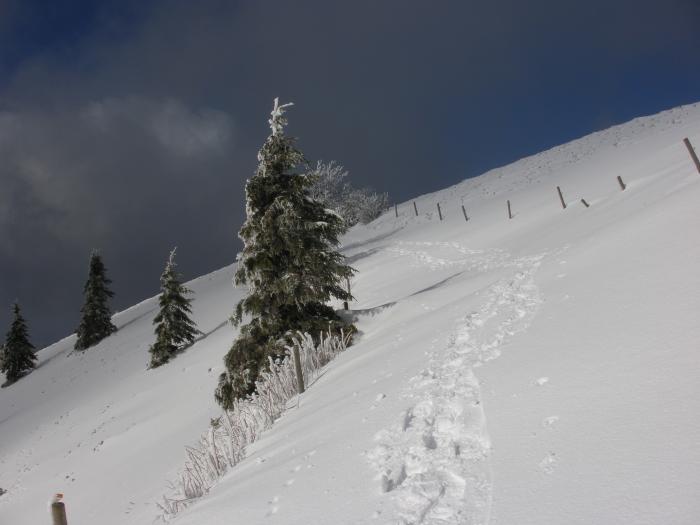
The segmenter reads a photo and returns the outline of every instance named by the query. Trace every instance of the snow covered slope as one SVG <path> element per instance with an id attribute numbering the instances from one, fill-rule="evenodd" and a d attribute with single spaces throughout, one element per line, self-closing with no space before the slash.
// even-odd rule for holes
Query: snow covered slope
<path id="1" fill-rule="evenodd" d="M 418 218 L 410 202 L 345 236 L 344 250 L 359 272 L 352 285 L 357 301 L 351 305 L 362 334 L 248 452 L 248 456 L 209 493 L 172 521 L 175 525 L 424 523 L 429 524 L 694 524 L 700 522 L 700 425 L 699 350 L 700 330 L 700 246 L 691 237 L 699 228 L 700 179 L 681 141 L 686 136 L 700 148 L 700 106 L 692 105 L 636 120 L 556 148 L 416 200 Z M 217 413 L 211 394 L 235 330 L 224 324 L 240 292 L 230 286 L 231 267 L 193 281 L 195 318 L 208 336 L 175 361 L 155 371 L 145 371 L 155 300 L 146 301 L 116 317 L 121 332 L 83 355 L 69 355 L 70 338 L 40 352 L 40 369 L 0 394 L 0 486 L 10 490 L 0 498 L 0 524 L 49 523 L 44 503 L 53 492 L 65 492 L 70 524 L 150 524 L 158 513 L 154 503 L 183 463 L 183 444 L 192 443 Z M 560 186 L 569 207 L 562 209 L 555 188 Z M 514 218 L 507 219 L 506 199 L 511 201 Z M 615 178 L 620 175 L 628 187 L 622 192 Z M 461 203 L 470 217 L 465 223 Z"/>
<path id="2" fill-rule="evenodd" d="M 0 497 L 0 524 L 50 523 L 45 504 L 54 492 L 64 492 L 71 525 L 83 523 L 150 523 L 157 512 L 153 503 L 163 494 L 167 480 L 175 477 L 183 456 L 183 445 L 194 441 L 209 423 L 209 416 L 217 412 L 212 394 L 222 355 L 234 336 L 232 327 L 226 322 L 238 295 L 231 286 L 232 266 L 189 283 L 197 297 L 193 316 L 206 336 L 168 366 L 148 371 L 148 347 L 154 340 L 152 321 L 157 308 L 157 299 L 149 299 L 115 316 L 119 332 L 85 353 L 72 353 L 74 335 L 40 351 L 38 368 L 30 375 L 8 388 L 0 390 L 0 486 L 10 492 Z"/>

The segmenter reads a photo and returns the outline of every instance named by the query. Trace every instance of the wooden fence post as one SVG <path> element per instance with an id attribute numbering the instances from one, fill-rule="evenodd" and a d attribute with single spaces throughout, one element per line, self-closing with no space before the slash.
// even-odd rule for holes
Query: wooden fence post
<path id="1" fill-rule="evenodd" d="M 418 212 L 416 203 L 414 200 L 413 204 L 415 213 L 415 216 L 418 216 Z"/>
<path id="2" fill-rule="evenodd" d="M 586 200 L 582 198 L 581 200 L 582 204 L 584 204 L 588 209 L 589 205 L 586 201 Z"/>
<path id="3" fill-rule="evenodd" d="M 468 217 L 466 212 L 465 207 L 464 205 L 461 206 L 465 220 L 466 221 L 468 222 Z"/>
<path id="4" fill-rule="evenodd" d="M 394 205 L 395 213 L 395 217 L 398 218 L 397 204 Z"/>
<path id="5" fill-rule="evenodd" d="M 557 186 L 557 189 L 558 193 L 563 209 L 566 209 L 566 204 L 564 200 L 562 192 L 559 186 Z"/>
<path id="6" fill-rule="evenodd" d="M 626 186 L 621 177 L 622 176 L 617 176 L 617 180 L 620 186 L 623 191 L 626 189 Z"/>
<path id="7" fill-rule="evenodd" d="M 439 218 L 441 222 L 443 219 L 439 202 L 437 204 L 437 209 L 439 214 Z"/>
<path id="8" fill-rule="evenodd" d="M 683 141 L 695 165 L 698 172 L 699 174 L 700 172 L 700 161 L 697 156 L 695 151 L 688 138 L 684 138 Z"/>
<path id="9" fill-rule="evenodd" d="M 293 344 L 292 349 L 293 356 L 296 376 L 297 380 L 298 393 L 301 394 L 305 392 L 305 388 L 302 370 L 300 359 L 299 349 L 297 344 Z"/>
<path id="10" fill-rule="evenodd" d="M 507 200 L 508 216 L 509 219 L 512 219 L 511 205 L 510 200 Z"/>
<path id="11" fill-rule="evenodd" d="M 56 494 L 51 504 L 52 525 L 67 525 L 67 517 L 66 515 L 65 504 L 59 500 L 63 498 L 62 494 Z"/>
<path id="12" fill-rule="evenodd" d="M 349 278 L 346 277 L 347 291 L 349 296 L 350 294 L 351 296 L 351 290 Z M 344 306 L 344 310 L 346 310 L 346 312 L 349 308 L 348 306 L 348 302 L 347 300 L 343 302 Z"/>

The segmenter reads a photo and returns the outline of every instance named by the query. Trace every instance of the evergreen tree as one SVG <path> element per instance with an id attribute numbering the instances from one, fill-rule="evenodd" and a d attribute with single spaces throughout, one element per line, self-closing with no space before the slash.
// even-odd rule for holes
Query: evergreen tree
<path id="1" fill-rule="evenodd" d="M 107 302 L 114 294 L 107 286 L 112 282 L 106 276 L 106 270 L 101 257 L 97 251 L 93 251 L 90 258 L 88 279 L 84 287 L 84 304 L 81 310 L 82 316 L 77 332 L 77 339 L 75 345 L 75 350 L 84 350 L 95 345 L 118 329 L 111 323 L 111 312 Z"/>
<path id="2" fill-rule="evenodd" d="M 191 313 L 191 300 L 186 296 L 193 293 L 180 282 L 181 277 L 176 270 L 176 264 L 174 260 L 176 249 L 173 249 L 160 280 L 162 292 L 159 299 L 160 313 L 154 318 L 156 341 L 149 349 L 151 356 L 151 367 L 157 367 L 167 362 L 180 351 L 193 343 L 199 332 L 195 324 L 189 317 Z"/>
<path id="3" fill-rule="evenodd" d="M 269 122 L 272 131 L 258 154 L 259 165 L 256 173 L 246 184 L 246 220 L 239 233 L 245 247 L 239 257 L 235 280 L 236 285 L 248 284 L 249 294 L 237 304 L 233 322 L 240 325 L 244 315 L 251 315 L 250 323 L 242 327 L 239 336 L 225 358 L 226 372 L 220 376 L 216 399 L 225 408 L 234 400 L 253 392 L 258 374 L 267 364 L 267 357 L 283 355 L 285 338 L 293 331 L 300 330 L 316 336 L 322 331 L 338 331 L 342 328 L 350 329 L 326 303 L 333 298 L 348 300 L 352 298 L 342 284 L 355 271 L 344 263 L 344 257 L 334 249 L 339 245 L 338 237 L 344 230 L 343 219 L 309 196 L 309 191 L 314 180 L 312 176 L 296 173 L 295 168 L 306 165 L 303 154 L 295 147 L 295 138 L 284 136 L 285 111 L 291 104 L 280 105 L 276 98 Z"/>
<path id="4" fill-rule="evenodd" d="M 29 341 L 27 325 L 21 314 L 19 305 L 16 302 L 13 306 L 14 318 L 2 349 L 3 354 L 0 367 L 0 371 L 5 373 L 7 380 L 6 386 L 13 383 L 22 377 L 29 370 L 34 368 L 34 362 L 37 358 L 34 353 L 34 347 Z"/>

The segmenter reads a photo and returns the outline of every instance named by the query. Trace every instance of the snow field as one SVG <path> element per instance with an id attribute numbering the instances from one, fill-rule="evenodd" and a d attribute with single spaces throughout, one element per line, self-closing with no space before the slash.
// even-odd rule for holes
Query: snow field
<path id="1" fill-rule="evenodd" d="M 351 286 L 357 301 L 351 305 L 360 333 L 355 344 L 329 364 L 306 392 L 246 452 L 246 457 L 201 499 L 171 521 L 174 525 L 287 524 L 592 524 L 696 524 L 700 518 L 699 489 L 700 391 L 697 387 L 700 296 L 700 248 L 691 235 L 699 228 L 700 179 L 681 141 L 686 136 L 700 146 L 700 107 L 692 105 L 636 120 L 549 150 L 416 200 L 419 218 L 408 201 L 368 226 L 355 228 L 344 238 L 344 251 L 359 272 Z M 236 333 L 225 321 L 240 294 L 230 286 L 232 267 L 189 283 L 195 291 L 194 317 L 208 336 L 162 369 L 145 371 L 155 304 L 151 299 L 116 317 L 121 331 L 83 356 L 68 355 L 71 338 L 40 352 L 41 366 L 32 375 L 0 393 L 0 486 L 10 491 L 0 498 L 0 523 L 39 523 L 46 520 L 45 500 L 57 490 L 65 493 L 71 524 L 138 525 L 152 522 L 159 512 L 155 505 L 182 464 L 185 444 L 192 444 L 219 413 L 211 398 L 223 357 Z M 559 185 L 569 206 L 562 211 L 555 187 Z M 512 201 L 514 218 L 507 220 L 505 199 Z M 617 174 L 628 184 L 624 192 L 616 185 Z M 460 206 L 463 201 L 471 220 L 465 223 Z M 436 218 L 438 201 L 445 220 Z"/>
<path id="2" fill-rule="evenodd" d="M 487 302 L 477 312 L 469 313 L 450 338 L 447 350 L 432 356 L 428 367 L 410 381 L 406 395 L 416 402 L 405 411 L 397 428 L 381 431 L 376 437 L 379 444 L 369 455 L 381 475 L 382 489 L 386 492 L 396 491 L 395 501 L 400 519 L 405 523 L 488 523 L 491 500 L 491 477 L 488 459 L 490 447 L 478 381 L 474 375 L 473 368 L 497 357 L 504 341 L 526 328 L 541 301 L 532 276 L 542 257 L 533 257 L 515 261 L 513 266 L 520 269 L 509 279 L 498 282 L 486 289 Z"/>

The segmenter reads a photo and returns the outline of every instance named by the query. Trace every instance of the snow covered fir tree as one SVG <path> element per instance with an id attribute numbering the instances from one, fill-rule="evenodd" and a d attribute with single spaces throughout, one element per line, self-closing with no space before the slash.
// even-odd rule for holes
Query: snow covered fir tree
<path id="1" fill-rule="evenodd" d="M 6 376 L 6 382 L 3 386 L 9 385 L 15 382 L 26 374 L 26 373 L 34 368 L 37 358 L 34 352 L 34 347 L 29 340 L 28 329 L 25 321 L 21 314 L 20 307 L 18 303 L 13 304 L 13 320 L 10 329 L 7 334 L 5 343 L 2 348 L 0 363 L 0 369 Z"/>
<path id="2" fill-rule="evenodd" d="M 160 280 L 161 286 L 161 294 L 159 298 L 160 311 L 154 319 L 156 339 L 155 343 L 148 349 L 151 356 L 150 367 L 157 367 L 168 362 L 174 356 L 185 348 L 193 343 L 199 332 L 194 321 L 189 317 L 191 313 L 191 299 L 187 297 L 193 292 L 181 283 L 181 275 L 177 272 L 175 260 L 176 249 L 172 249 L 170 255 Z"/>
<path id="3" fill-rule="evenodd" d="M 250 315 L 251 321 L 242 327 L 239 335 L 224 359 L 226 370 L 220 377 L 215 397 L 224 408 L 230 407 L 234 399 L 243 397 L 254 391 L 256 380 L 271 356 L 284 356 L 284 346 L 295 331 L 302 331 L 317 337 L 321 332 L 353 331 L 354 327 L 341 319 L 327 303 L 330 299 L 351 300 L 351 295 L 343 285 L 354 271 L 336 250 L 339 236 L 345 229 L 343 218 L 308 195 L 314 178 L 294 170 L 307 164 L 303 155 L 295 146 L 296 139 L 285 135 L 285 110 L 293 104 L 281 104 L 275 99 L 270 121 L 271 132 L 258 154 L 259 163 L 256 174 L 246 183 L 246 220 L 239 233 L 244 245 L 234 280 L 237 285 L 248 285 L 249 293 L 237 305 L 233 318 L 234 323 L 241 324 L 244 315 Z"/>
<path id="4" fill-rule="evenodd" d="M 106 270 L 101 257 L 97 251 L 93 251 L 90 258 L 88 278 L 84 287 L 84 304 L 81 310 L 82 316 L 77 332 L 77 338 L 74 349 L 79 350 L 84 350 L 93 346 L 117 330 L 116 326 L 111 321 L 111 313 L 108 303 L 109 299 L 115 295 L 108 287 L 111 282 L 106 275 Z"/>

